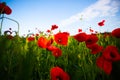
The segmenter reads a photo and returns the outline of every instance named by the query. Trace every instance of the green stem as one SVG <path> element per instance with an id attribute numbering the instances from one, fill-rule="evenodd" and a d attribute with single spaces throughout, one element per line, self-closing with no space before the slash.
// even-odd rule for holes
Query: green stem
<path id="1" fill-rule="evenodd" d="M 4 13 L 1 18 L 2 20 L 1 19 L 0 30 L 0 34 L 1 36 L 2 29 L 3 21 Z"/>
<path id="2" fill-rule="evenodd" d="M 66 56 L 66 62 L 65 71 L 67 71 L 68 63 L 69 63 L 68 60 L 69 62 L 68 53 Z"/>
<path id="3" fill-rule="evenodd" d="M 87 77 L 86 74 L 85 70 L 86 66 L 85 67 L 86 62 L 85 57 L 86 56 L 84 52 L 83 57 L 84 58 L 82 58 L 84 62 L 81 64 L 83 64 L 81 68 L 82 68 L 83 73 L 84 77 L 84 80 L 88 80 L 85 78 Z M 83 51 L 85 49 L 84 47 Z"/>
<path id="4" fill-rule="evenodd" d="M 57 66 L 57 58 L 55 57 L 54 67 L 55 66 Z"/>
<path id="5" fill-rule="evenodd" d="M 86 80 L 86 76 L 83 66 L 82 69 L 84 76 L 84 80 Z"/>
<path id="6" fill-rule="evenodd" d="M 10 75 L 11 71 L 11 61 L 12 53 L 9 58 L 9 62 L 8 69 L 8 78 L 9 80 L 11 73 Z"/>

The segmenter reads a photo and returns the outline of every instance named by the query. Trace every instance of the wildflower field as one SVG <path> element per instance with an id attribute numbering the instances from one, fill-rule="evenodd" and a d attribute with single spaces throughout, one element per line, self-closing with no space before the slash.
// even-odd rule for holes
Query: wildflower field
<path id="1" fill-rule="evenodd" d="M 115 29 L 111 32 L 101 33 L 91 33 L 94 31 L 90 28 L 91 34 L 88 34 L 84 32 L 83 33 L 81 28 L 77 31 L 75 35 L 70 35 L 70 33 L 68 32 L 63 32 L 61 31 L 55 34 L 52 33 L 52 31 L 59 28 L 57 25 L 53 25 L 52 24 L 51 29 L 47 30 L 47 35 L 45 32 L 41 32 L 36 34 L 29 34 L 25 37 L 23 37 L 19 36 L 19 24 L 18 27 L 18 31 L 15 31 L 16 35 L 13 36 L 14 31 L 12 31 L 12 27 L 8 29 L 10 30 L 4 31 L 4 34 L 1 34 L 2 31 L 0 31 L 0 80 L 119 80 L 120 72 L 120 28 Z M 17 22 L 11 19 L 4 16 L 4 15 L 8 15 L 12 12 L 10 8 L 4 3 L 0 3 L 0 15 L 1 23 L 0 30 L 2 30 L 2 22 L 4 18 L 11 20 L 15 22 Z M 100 26 L 104 26 L 105 20 L 103 20 L 97 24 Z"/>

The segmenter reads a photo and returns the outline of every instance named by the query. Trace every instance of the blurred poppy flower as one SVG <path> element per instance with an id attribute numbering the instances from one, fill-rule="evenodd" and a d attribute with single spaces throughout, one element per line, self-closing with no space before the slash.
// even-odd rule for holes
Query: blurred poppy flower
<path id="1" fill-rule="evenodd" d="M 48 46 L 50 46 L 54 41 L 52 38 L 48 40 L 47 45 Z"/>
<path id="2" fill-rule="evenodd" d="M 117 47 L 109 45 L 110 46 L 107 46 L 103 52 L 103 54 L 101 54 L 105 57 L 104 58 L 110 61 L 116 61 L 120 60 L 120 55 L 118 51 Z"/>
<path id="3" fill-rule="evenodd" d="M 117 37 L 115 38 L 120 38 L 120 28 L 117 28 L 112 31 L 112 36 Z"/>
<path id="4" fill-rule="evenodd" d="M 82 29 L 78 29 L 78 32 L 82 32 Z"/>
<path id="5" fill-rule="evenodd" d="M 91 33 L 95 31 L 94 30 L 90 28 L 89 30 Z"/>
<path id="6" fill-rule="evenodd" d="M 69 33 L 67 32 L 60 32 L 54 35 L 54 39 L 57 44 L 66 45 L 67 45 L 68 41 Z"/>
<path id="7" fill-rule="evenodd" d="M 47 50 L 51 51 L 54 57 L 58 58 L 59 57 L 62 55 L 62 51 L 58 48 L 55 46 L 51 45 L 47 47 Z"/>
<path id="8" fill-rule="evenodd" d="M 51 45 L 51 44 L 50 40 L 49 40 L 44 37 L 40 37 L 37 42 L 38 46 L 42 48 L 46 48 Z"/>
<path id="9" fill-rule="evenodd" d="M 64 70 L 59 67 L 54 67 L 52 68 L 51 68 L 50 72 L 51 80 L 70 80 L 70 78 L 69 76 L 66 72 L 62 71 Z"/>
<path id="10" fill-rule="evenodd" d="M 97 24 L 100 26 L 104 26 L 104 24 L 105 20 L 103 20 Z"/>
<path id="11" fill-rule="evenodd" d="M 36 40 L 35 39 L 35 38 L 30 36 L 30 37 L 27 38 L 28 42 Z"/>
<path id="12" fill-rule="evenodd" d="M 75 35 L 74 34 L 74 38 L 79 42 L 82 42 L 87 40 L 87 34 L 85 33 L 79 33 Z"/>
<path id="13" fill-rule="evenodd" d="M 36 36 L 39 36 L 38 32 L 37 34 L 36 32 Z"/>
<path id="14" fill-rule="evenodd" d="M 99 31 L 95 31 L 96 35 L 98 32 Z"/>
<path id="15" fill-rule="evenodd" d="M 62 51 L 58 48 L 57 47 L 53 49 L 52 52 L 53 56 L 57 58 L 61 56 L 62 55 Z"/>
<path id="16" fill-rule="evenodd" d="M 91 48 L 91 53 L 94 54 L 96 54 L 100 52 L 101 50 L 102 52 L 103 47 L 98 45 L 99 44 L 93 43 L 95 44 L 87 45 L 87 46 L 90 50 Z"/>
<path id="17" fill-rule="evenodd" d="M 58 47 L 51 45 L 47 47 L 47 50 L 52 51 L 56 49 Z"/>
<path id="18" fill-rule="evenodd" d="M 12 13 L 12 11 L 10 7 L 6 6 L 5 5 L 4 12 L 4 13 L 8 15 Z"/>
<path id="19" fill-rule="evenodd" d="M 63 71 L 61 68 L 57 67 L 52 67 L 54 68 L 51 68 L 50 72 L 51 80 L 61 80 Z"/>
<path id="20" fill-rule="evenodd" d="M 91 35 L 88 35 L 86 42 L 85 40 L 86 45 L 89 45 L 97 42 L 98 40 L 98 39 L 97 35 L 93 34 L 89 34 Z"/>
<path id="21" fill-rule="evenodd" d="M 4 14 L 4 13 L 8 15 L 11 14 L 12 11 L 10 7 L 5 4 L 7 3 L 4 2 L 0 3 L 0 15 L 1 13 Z"/>
<path id="22" fill-rule="evenodd" d="M 101 57 L 97 58 L 96 63 L 96 64 L 100 69 L 105 70 L 103 71 L 107 74 L 110 74 L 112 70 L 112 62 L 105 59 L 104 58 L 102 55 Z"/>
<path id="23" fill-rule="evenodd" d="M 61 80 L 70 80 L 70 76 L 65 72 L 63 72 L 62 77 L 63 75 L 63 79 Z"/>
<path id="24" fill-rule="evenodd" d="M 52 25 L 51 30 L 54 30 L 58 28 L 58 26 L 56 25 Z"/>
<path id="25" fill-rule="evenodd" d="M 48 30 L 46 32 L 50 33 L 52 31 Z"/>

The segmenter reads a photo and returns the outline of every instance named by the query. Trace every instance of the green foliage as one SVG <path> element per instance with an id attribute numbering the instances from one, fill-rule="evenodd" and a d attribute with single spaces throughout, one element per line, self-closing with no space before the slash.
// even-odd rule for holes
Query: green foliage
<path id="1" fill-rule="evenodd" d="M 84 42 L 79 43 L 79 42 L 72 37 L 69 37 L 68 45 L 67 46 L 57 45 L 56 43 L 52 44 L 58 47 L 62 50 L 62 56 L 58 58 L 55 58 L 50 51 L 47 50 L 39 47 L 37 45 L 37 40 L 31 41 L 32 42 L 27 42 L 26 38 L 16 36 L 12 39 L 8 39 L 7 36 L 0 36 L 0 80 L 50 80 L 50 69 L 55 66 L 59 66 L 65 70 L 70 76 L 70 79 L 73 80 L 107 80 L 111 77 L 107 75 L 101 70 L 96 66 L 96 58 L 101 55 L 101 53 L 97 54 L 94 55 L 90 53 L 90 51 L 86 46 Z M 120 50 L 120 46 L 119 39 L 117 39 L 113 37 L 108 37 L 104 38 L 103 35 L 100 34 L 98 35 L 99 39 L 98 44 L 99 44 L 104 47 L 105 47 L 108 45 L 116 45 Z M 120 66 L 119 64 L 120 62 L 115 62 L 117 63 L 113 63 L 113 70 L 114 70 L 112 74 L 114 73 L 118 73 L 116 70 L 117 68 L 120 73 L 120 71 L 118 67 Z M 113 79 L 115 75 L 111 75 L 112 77 Z"/>

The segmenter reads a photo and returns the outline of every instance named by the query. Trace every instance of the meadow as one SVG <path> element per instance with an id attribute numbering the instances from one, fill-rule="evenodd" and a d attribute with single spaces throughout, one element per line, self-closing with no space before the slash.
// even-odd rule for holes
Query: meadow
<path id="1" fill-rule="evenodd" d="M 91 34 L 88 34 L 84 32 L 80 28 L 76 34 L 71 36 L 69 32 L 65 32 L 59 31 L 58 33 L 54 34 L 53 35 L 53 30 L 58 29 L 58 25 L 53 25 L 52 24 L 51 29 L 47 30 L 47 32 L 40 32 L 36 34 L 27 34 L 27 36 L 19 36 L 19 24 L 15 20 L 5 17 L 4 15 L 8 14 L 7 15 L 11 14 L 10 8 L 2 3 L 0 3 L 0 17 L 1 21 L 0 32 L 0 80 L 118 80 L 120 71 L 120 28 L 115 29 L 111 32 L 106 32 L 102 33 L 98 32 L 94 32 L 94 30 L 90 29 Z M 4 18 L 11 20 L 17 23 L 18 25 L 18 31 L 12 31 L 12 28 L 7 29 L 2 35 L 1 32 L 3 26 L 2 25 Z M 105 20 L 103 20 L 97 24 L 101 27 L 105 26 L 104 25 Z M 1 6 L 5 6 L 7 8 L 2 9 L 3 7 Z M 15 35 L 12 34 L 15 33 Z"/>

